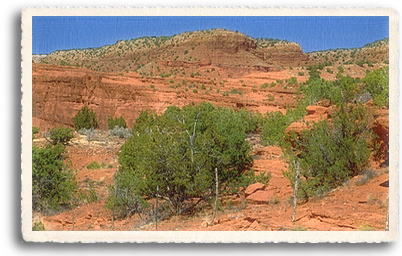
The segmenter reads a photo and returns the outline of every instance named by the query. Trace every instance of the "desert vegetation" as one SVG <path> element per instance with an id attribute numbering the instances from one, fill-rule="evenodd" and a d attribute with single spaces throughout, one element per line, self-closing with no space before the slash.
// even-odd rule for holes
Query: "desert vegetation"
<path id="1" fill-rule="evenodd" d="M 69 206 L 70 202 L 77 190 L 74 172 L 65 165 L 63 161 L 65 158 L 65 148 L 62 144 L 53 145 L 49 144 L 42 148 L 33 146 L 32 151 L 32 206 L 33 210 L 45 211 L 54 210 L 58 210 L 62 206 Z"/>
<path id="2" fill-rule="evenodd" d="M 326 120 L 314 123 L 309 130 L 305 130 L 298 136 L 293 133 L 289 138 L 293 145 L 288 144 L 286 151 L 290 163 L 300 162 L 301 175 L 305 178 L 300 181 L 298 193 L 302 199 L 307 199 L 315 194 L 330 190 L 342 184 L 349 179 L 360 174 L 368 167 L 370 154 L 373 148 L 372 141 L 373 141 L 372 122 L 369 110 L 360 104 L 347 106 L 342 104 L 337 106 L 333 114 L 332 125 Z M 290 164 L 290 170 L 283 174 L 289 178 L 293 185 L 296 168 L 295 164 Z"/>
<path id="3" fill-rule="evenodd" d="M 120 167 L 114 178 L 114 186 L 110 188 L 109 207 L 116 207 L 122 216 L 128 217 L 130 214 L 146 212 L 147 206 L 146 199 L 154 198 L 159 187 L 158 195 L 165 200 L 172 213 L 177 214 L 185 213 L 192 210 L 201 200 L 206 200 L 214 195 L 214 190 L 216 183 L 214 170 L 218 171 L 219 188 L 223 194 L 233 192 L 237 189 L 253 183 L 257 177 L 252 173 L 244 174 L 252 162 L 250 155 L 250 147 L 246 139 L 248 129 L 256 129 L 256 121 L 253 114 L 246 111 L 238 112 L 225 108 L 215 108 L 211 103 L 204 103 L 200 105 L 188 105 L 181 109 L 173 106 L 168 108 L 162 115 L 158 115 L 142 112 L 133 129 L 134 135 L 123 145 L 119 159 Z M 191 202 L 192 198 L 198 198 L 197 202 Z M 270 180 L 266 176 L 266 181 Z"/>
<path id="4" fill-rule="evenodd" d="M 116 117 L 109 117 L 107 121 L 108 125 L 108 129 L 111 130 L 115 128 L 116 126 L 122 128 L 127 128 L 127 125 L 125 120 L 122 116 L 118 118 Z"/>
<path id="5" fill-rule="evenodd" d="M 386 39 L 355 49 L 338 49 L 304 54 L 296 43 L 273 39 L 251 38 L 237 31 L 217 30 L 187 32 L 169 37 L 145 37 L 122 41 L 99 48 L 55 52 L 41 59 L 41 64 L 33 63 L 34 87 L 33 114 L 36 122 L 32 128 L 33 211 L 44 215 L 33 223 L 33 230 L 71 230 L 74 222 L 81 230 L 154 230 L 156 221 L 162 230 L 383 230 L 379 223 L 386 214 L 388 189 L 380 185 L 388 178 L 388 126 L 389 91 L 388 44 Z M 75 97 L 59 104 L 41 96 L 49 90 L 55 95 L 66 86 Z M 70 105 L 76 112 L 64 109 L 58 112 L 48 107 Z M 296 204 L 300 210 L 299 217 L 292 221 L 290 214 Z M 376 216 L 368 219 L 359 216 Z"/>
<path id="6" fill-rule="evenodd" d="M 82 129 L 90 129 L 94 128 L 94 129 L 98 128 L 99 124 L 96 115 L 94 111 L 90 109 L 86 106 L 83 106 L 74 117 L 74 127 L 76 131 L 78 131 Z"/>
<path id="7" fill-rule="evenodd" d="M 370 154 L 376 150 L 373 142 L 376 137 L 373 133 L 373 127 L 374 113 L 356 99 L 356 95 L 367 90 L 377 106 L 382 107 L 386 106 L 381 99 L 388 99 L 388 85 L 387 68 L 376 70 L 368 73 L 361 81 L 338 73 L 336 80 L 332 81 L 321 79 L 317 67 L 310 67 L 310 79 L 299 88 L 303 96 L 299 101 L 297 107 L 287 111 L 285 115 L 280 112 L 272 112 L 265 114 L 262 137 L 267 145 L 280 145 L 287 156 L 289 164 L 289 170 L 284 172 L 284 176 L 288 178 L 293 186 L 296 168 L 296 162 L 300 163 L 301 174 L 303 178 L 300 182 L 300 197 L 304 199 L 334 188 L 342 184 L 351 177 L 361 174 L 368 167 Z M 313 105 L 326 100 L 334 107 L 331 116 L 331 121 L 323 120 L 308 125 L 299 135 L 294 132 L 285 133 L 286 128 L 293 122 L 298 121 L 307 115 L 306 106 Z M 374 92 L 369 86 L 374 84 L 378 91 Z"/>

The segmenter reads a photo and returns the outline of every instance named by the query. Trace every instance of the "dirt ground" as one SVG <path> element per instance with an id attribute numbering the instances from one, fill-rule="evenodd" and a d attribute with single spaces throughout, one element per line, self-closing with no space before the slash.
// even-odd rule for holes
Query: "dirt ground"
<path id="1" fill-rule="evenodd" d="M 198 230 L 209 231 L 290 231 L 294 230 L 325 231 L 384 230 L 388 206 L 388 187 L 382 183 L 388 182 L 388 168 L 377 167 L 373 168 L 377 176 L 365 182 L 361 182 L 362 176 L 355 177 L 337 189 L 311 199 L 307 202 L 297 205 L 295 219 L 292 223 L 292 202 L 293 190 L 288 179 L 284 177 L 282 171 L 287 169 L 287 163 L 279 147 L 269 146 L 265 147 L 261 145 L 258 135 L 252 135 L 249 139 L 253 147 L 252 155 L 254 159 L 253 169 L 258 172 L 271 172 L 271 179 L 267 187 L 256 191 L 247 197 L 236 195 L 221 198 L 222 206 L 212 223 L 212 207 L 207 205 L 200 211 L 190 216 L 174 216 L 159 222 L 157 230 L 175 231 L 194 231 Z M 113 175 L 118 170 L 117 153 L 124 140 L 110 137 L 104 134 L 99 141 L 86 142 L 85 136 L 77 135 L 67 147 L 68 161 L 73 169 L 77 170 L 77 179 L 81 188 L 87 189 L 89 180 L 93 182 L 98 197 L 98 201 L 77 206 L 74 211 L 70 210 L 58 214 L 45 216 L 34 212 L 34 221 L 43 221 L 46 230 L 66 231 L 73 230 L 73 215 L 74 215 L 74 231 L 101 231 L 156 230 L 156 222 L 149 219 L 143 219 L 137 215 L 121 220 L 112 220 L 112 211 L 105 208 L 105 201 L 108 193 L 107 186 L 113 183 Z M 89 170 L 85 167 L 93 161 L 106 164 L 103 168 L 95 170 Z M 33 143 L 40 143 L 42 139 L 36 139 Z"/>
<path id="2" fill-rule="evenodd" d="M 389 189 L 386 184 L 389 178 L 387 167 L 381 167 L 379 162 L 372 161 L 371 166 L 376 176 L 362 183 L 364 176 L 356 176 L 340 187 L 297 205 L 295 221 L 292 222 L 292 204 L 293 190 L 288 179 L 282 176 L 288 165 L 280 147 L 261 146 L 259 135 L 250 135 L 249 140 L 253 147 L 252 156 L 254 160 L 253 169 L 258 172 L 269 172 L 271 176 L 268 186 L 261 188 L 246 196 L 236 195 L 220 198 L 223 205 L 212 222 L 212 206 L 205 204 L 203 209 L 190 216 L 173 216 L 158 223 L 158 230 L 223 231 L 263 230 L 268 231 L 305 230 L 316 231 L 384 230 L 387 214 Z M 184 106 L 193 102 L 198 104 L 206 100 L 214 105 L 237 108 L 244 108 L 262 113 L 277 111 L 285 113 L 287 105 L 294 107 L 299 96 L 295 94 L 297 87 L 285 86 L 277 81 L 297 77 L 298 83 L 308 80 L 308 71 L 301 67 L 279 71 L 265 72 L 251 72 L 240 78 L 232 78 L 222 70 L 217 69 L 216 76 L 197 81 L 202 78 L 144 78 L 130 73 L 123 76 L 116 74 L 102 74 L 103 84 L 121 88 L 123 100 L 116 102 L 101 94 L 88 96 L 95 106 L 108 103 L 100 110 L 104 111 L 104 121 L 109 115 L 110 106 L 122 104 L 114 114 L 130 114 L 129 127 L 141 110 L 153 110 L 160 114 L 170 105 Z M 47 214 L 33 213 L 33 222 L 42 221 L 46 230 L 64 231 L 73 230 L 73 217 L 75 231 L 146 230 L 156 230 L 156 222 L 137 215 L 121 220 L 112 218 L 112 212 L 105 208 L 109 185 L 113 184 L 113 176 L 118 169 L 118 153 L 125 140 L 108 136 L 105 131 L 94 140 L 88 142 L 86 136 L 77 134 L 66 148 L 68 157 L 67 164 L 76 171 L 79 187 L 85 191 L 89 191 L 91 183 L 95 189 L 98 201 L 78 204 L 73 210 L 67 210 L 57 214 Z M 62 103 L 58 104 L 59 98 L 53 99 L 49 92 L 49 97 L 37 101 L 48 100 L 50 112 L 44 114 L 55 117 L 59 123 L 45 120 L 34 116 L 33 125 L 45 130 L 59 124 L 71 122 L 72 108 L 78 109 L 83 99 L 77 98 L 70 105 L 66 103 L 64 111 L 53 111 L 62 107 Z M 206 90 L 199 88 L 197 93 L 185 86 L 175 88 L 171 87 L 170 79 L 176 84 L 186 79 L 188 84 L 205 82 Z M 344 70 L 353 77 L 364 77 L 366 68 L 350 66 Z M 50 65 L 43 69 L 39 65 L 37 70 L 62 77 L 64 73 L 59 66 L 56 73 Z M 336 73 L 321 72 L 321 77 L 334 81 Z M 86 167 L 94 160 L 103 166 L 99 169 L 91 170 Z M 92 70 L 82 75 L 80 69 L 73 70 L 86 78 L 96 77 Z M 38 134 L 32 143 L 42 145 L 47 142 Z M 319 120 L 323 116 L 316 113 L 306 118 L 310 121 Z M 383 123 L 388 124 L 388 110 L 383 116 Z M 263 83 L 276 84 L 262 88 Z M 203 69 L 212 69 L 214 66 L 204 66 Z M 40 115 L 41 108 L 33 108 Z M 70 91 L 65 91 L 65 97 L 69 96 Z M 388 131 L 381 128 L 387 137 Z M 306 75 L 298 75 L 302 70 Z M 229 93 L 235 90 L 242 93 Z M 43 83 L 45 88 L 52 88 Z M 90 90 L 85 87 L 82 92 Z M 216 82 L 210 82 L 216 78 Z"/>

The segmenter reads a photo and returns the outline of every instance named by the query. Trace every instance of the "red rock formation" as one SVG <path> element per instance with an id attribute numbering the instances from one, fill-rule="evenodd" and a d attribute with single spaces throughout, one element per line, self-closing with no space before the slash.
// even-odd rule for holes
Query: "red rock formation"
<path id="1" fill-rule="evenodd" d="M 329 119 L 330 117 L 330 112 L 331 112 L 330 108 L 321 106 L 314 105 L 312 106 L 307 106 L 306 109 L 308 113 L 307 114 L 302 120 L 295 122 L 289 125 L 285 131 L 285 133 L 289 134 L 292 130 L 293 131 L 297 134 L 299 134 L 304 130 L 309 128 L 308 124 L 307 126 L 307 121 L 310 125 L 314 122 L 323 121 L 321 120 Z"/>
<path id="2" fill-rule="evenodd" d="M 107 118 L 111 116 L 123 116 L 126 121 L 131 127 L 141 110 L 155 110 L 158 112 L 165 109 L 169 102 L 169 97 L 173 97 L 173 93 L 166 93 L 162 95 L 155 95 L 151 88 L 145 89 L 140 86 L 146 85 L 136 76 L 121 77 L 117 75 L 109 75 L 80 68 L 62 67 L 46 65 L 33 65 L 33 100 L 32 104 L 33 108 L 34 125 L 40 126 L 43 129 L 61 125 L 68 126 L 73 126 L 73 118 L 80 108 L 87 104 L 97 115 L 101 129 L 107 129 Z"/>
<path id="3" fill-rule="evenodd" d="M 112 116 L 116 117 L 123 116 L 128 126 L 131 127 L 142 110 L 153 111 L 159 114 L 164 112 L 168 106 L 175 105 L 180 107 L 192 103 L 199 104 L 206 101 L 219 106 L 234 107 L 240 95 L 223 96 L 215 90 L 208 93 L 202 92 L 194 93 L 193 89 L 186 91 L 187 86 L 183 86 L 179 89 L 170 88 L 169 78 L 151 77 L 142 77 L 135 73 L 126 73 L 122 75 L 111 73 L 96 72 L 85 68 L 66 67 L 33 63 L 32 94 L 32 107 L 33 125 L 38 127 L 43 131 L 58 126 L 73 126 L 73 119 L 77 112 L 85 105 L 94 110 L 99 121 L 100 129 L 107 130 L 107 119 Z M 185 78 L 188 84 L 196 83 L 215 86 L 211 81 L 201 77 Z M 184 79 L 178 77 L 176 83 Z"/>
<path id="4" fill-rule="evenodd" d="M 259 190 L 255 192 L 247 197 L 247 200 L 250 201 L 258 203 L 267 203 L 271 200 L 274 193 L 274 191 L 272 190 Z"/>
<path id="5" fill-rule="evenodd" d="M 107 72 L 136 71 L 140 73 L 155 74 L 171 72 L 171 68 L 183 68 L 195 70 L 208 65 L 221 68 L 238 68 L 241 73 L 248 70 L 262 71 L 266 72 L 282 70 L 280 66 L 297 65 L 309 59 L 308 55 L 303 52 L 301 47 L 296 43 L 280 42 L 262 47 L 258 46 L 256 40 L 241 33 L 219 29 L 212 32 L 195 32 L 179 34 L 163 42 L 156 43 L 157 39 L 145 38 L 125 42 L 121 41 L 115 44 L 93 49 L 58 51 L 51 53 L 42 60 L 55 66 L 64 63 L 74 66 L 83 66 L 95 70 Z M 237 76 L 239 72 L 234 72 L 231 76 Z"/>
<path id="6" fill-rule="evenodd" d="M 379 147 L 378 151 L 375 157 L 378 160 L 384 160 L 384 163 L 388 161 L 389 157 L 389 110 L 387 109 L 381 109 L 376 111 L 377 116 L 374 122 L 373 129 L 373 130 L 377 136 L 377 137 L 374 142 L 374 143 L 378 145 Z"/>
<path id="7" fill-rule="evenodd" d="M 248 196 L 254 193 L 258 190 L 263 190 L 265 189 L 265 185 L 261 183 L 255 183 L 250 185 L 246 188 L 245 193 L 245 195 Z"/>

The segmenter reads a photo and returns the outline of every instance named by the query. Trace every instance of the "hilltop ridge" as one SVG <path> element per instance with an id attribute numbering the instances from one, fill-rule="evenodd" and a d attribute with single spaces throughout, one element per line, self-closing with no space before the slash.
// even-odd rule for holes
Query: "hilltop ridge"
<path id="1" fill-rule="evenodd" d="M 303 53 L 302 48 L 296 43 L 274 39 L 255 39 L 238 32 L 220 29 L 202 31 L 187 32 L 172 36 L 150 37 L 143 37 L 129 40 L 119 41 L 112 45 L 108 45 L 98 48 L 65 50 L 53 52 L 42 59 L 42 63 L 46 63 L 55 65 L 85 67 L 95 71 L 108 72 L 136 72 L 143 75 L 154 75 L 183 72 L 182 68 L 196 69 L 201 66 L 213 66 L 228 69 L 234 69 L 232 76 L 250 70 L 261 70 L 265 71 L 274 70 L 278 71 L 283 65 L 295 65 L 308 60 L 307 54 Z"/>
<path id="2" fill-rule="evenodd" d="M 367 44 L 362 47 L 358 48 L 347 48 L 331 49 L 306 53 L 309 57 L 309 64 L 324 62 L 331 62 L 335 64 L 342 65 L 355 64 L 362 67 L 362 64 L 368 64 L 383 63 L 388 64 L 389 58 L 389 38 L 384 38 L 384 39 L 375 41 Z"/>
<path id="3" fill-rule="evenodd" d="M 182 161 L 195 152 L 195 162 L 199 161 L 212 171 L 212 164 L 203 160 L 223 146 L 225 151 L 238 152 L 243 142 L 250 150 L 249 155 L 252 161 L 245 171 L 244 182 L 236 193 L 218 193 L 219 205 L 212 221 L 212 200 L 199 200 L 189 214 L 169 215 L 169 197 L 161 197 L 161 209 L 166 215 L 158 220 L 158 230 L 211 230 L 319 231 L 386 230 L 388 222 L 389 180 L 389 117 L 388 96 L 389 39 L 377 41 L 360 48 L 329 50 L 305 54 L 297 43 L 272 39 L 252 38 L 239 32 L 218 29 L 205 31 L 188 32 L 169 37 L 145 37 L 123 41 L 97 48 L 56 51 L 48 55 L 34 55 L 32 61 L 32 107 L 33 145 L 44 148 L 51 139 L 53 128 L 74 127 L 74 118 L 85 105 L 96 114 L 98 129 L 80 129 L 66 146 L 69 168 L 75 170 L 80 193 L 71 208 L 50 214 L 34 210 L 32 224 L 41 224 L 44 230 L 116 231 L 133 230 L 155 230 L 153 209 L 128 216 L 115 218 L 115 211 L 107 208 L 111 187 L 119 188 L 118 172 L 136 168 L 123 167 L 124 158 L 153 159 L 134 166 L 146 167 L 159 160 L 151 154 L 134 155 L 137 149 L 150 147 L 148 152 L 160 151 L 157 156 L 178 154 L 168 159 L 159 158 L 173 166 L 165 169 L 199 170 L 201 165 Z M 308 164 L 306 154 L 317 160 L 316 176 L 310 176 L 308 169 L 303 170 L 295 222 L 292 215 L 294 202 L 292 159 L 288 150 L 275 145 L 286 142 L 295 154 L 305 145 L 296 146 L 297 141 L 318 144 L 317 151 L 307 149 L 294 157 Z M 341 183 L 330 177 L 334 174 L 348 175 L 338 164 L 351 169 L 350 159 L 366 157 L 358 151 L 374 150 L 359 174 Z M 156 123 L 143 129 L 146 134 L 159 129 L 159 145 L 148 143 L 156 137 L 140 137 L 139 125 L 146 122 L 142 111 Z M 220 119 L 206 120 L 221 115 L 226 119 L 219 126 L 222 132 L 207 128 L 208 135 L 200 132 L 207 125 L 213 126 Z M 110 130 L 109 119 L 123 118 L 128 130 L 120 126 Z M 326 177 L 333 182 L 310 190 Z M 201 184 L 185 178 L 187 174 L 178 178 L 192 186 Z M 351 149 L 344 160 L 334 161 L 328 158 L 338 159 L 346 149 Z M 373 88 L 379 80 L 383 86 L 380 93 L 374 92 Z M 152 208 L 155 203 L 153 196 L 143 198 Z M 371 138 L 370 130 L 374 136 L 372 148 L 363 143 Z M 123 147 L 130 135 L 130 140 L 141 143 Z M 228 191 L 225 182 L 219 179 L 221 191 Z M 225 138 L 223 134 L 236 130 L 236 136 Z M 211 106 L 221 109 L 226 112 L 208 112 Z M 165 151 L 164 143 L 180 150 Z M 192 108 L 205 103 L 209 106 L 202 109 Z M 180 117 L 178 108 L 189 110 Z M 190 200 L 197 201 L 194 195 L 186 192 Z M 343 128 L 331 129 L 337 121 Z M 202 155 L 196 151 L 213 148 Z M 350 131 L 356 134 L 356 141 L 349 136 Z M 199 175 L 201 181 L 213 176 Z M 210 179 L 211 188 L 219 184 Z M 132 152 L 122 154 L 128 147 L 132 148 Z M 260 178 L 251 181 L 254 172 Z M 135 174 L 127 178 L 148 176 Z M 164 123 L 175 123 L 164 128 Z M 338 102 L 342 111 L 336 111 Z M 354 147 L 354 142 L 364 146 Z M 191 127 L 192 135 L 185 127 Z M 227 156 L 218 158 L 228 161 Z M 166 114 L 167 119 L 158 119 Z"/>

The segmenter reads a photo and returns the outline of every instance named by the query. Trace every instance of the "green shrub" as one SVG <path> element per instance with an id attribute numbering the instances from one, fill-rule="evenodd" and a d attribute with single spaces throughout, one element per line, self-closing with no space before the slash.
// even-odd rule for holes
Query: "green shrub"
<path id="1" fill-rule="evenodd" d="M 268 101 L 274 101 L 275 99 L 275 97 L 273 95 L 269 94 L 267 95 Z"/>
<path id="2" fill-rule="evenodd" d="M 270 84 L 266 82 L 262 84 L 260 88 L 263 89 L 267 88 L 269 85 Z"/>
<path id="3" fill-rule="evenodd" d="M 373 98 L 373 102 L 377 105 L 381 107 L 389 107 L 389 67 L 385 67 L 368 73 L 366 75 L 363 79 L 364 88 L 370 93 Z"/>
<path id="4" fill-rule="evenodd" d="M 256 132 L 262 127 L 263 123 L 263 117 L 261 113 L 257 112 L 248 111 L 247 109 L 243 108 L 236 112 L 232 114 L 236 115 L 240 116 L 239 117 L 242 121 L 245 128 L 246 133 L 249 133 Z"/>
<path id="5" fill-rule="evenodd" d="M 241 174 L 239 180 L 236 180 L 235 185 L 235 187 L 240 187 L 245 188 L 252 184 L 257 183 L 261 183 L 267 186 L 271 178 L 271 174 L 268 172 L 261 172 L 260 174 L 256 175 L 253 169 L 251 170 L 250 170 L 245 174 Z"/>
<path id="6" fill-rule="evenodd" d="M 40 131 L 41 130 L 37 127 L 33 126 L 32 129 L 32 140 L 34 137 L 34 135 L 39 133 Z"/>
<path id="7" fill-rule="evenodd" d="M 222 206 L 222 202 L 218 197 L 217 203 L 216 201 L 216 206 L 218 211 L 224 211 L 223 204 Z M 208 204 L 211 208 L 213 208 L 215 207 L 215 198 L 217 197 L 211 197 L 210 199 L 209 197 Z"/>
<path id="8" fill-rule="evenodd" d="M 117 126 L 118 127 L 127 128 L 127 125 L 125 120 L 122 116 L 118 118 L 116 117 L 109 117 L 107 121 L 109 130 L 113 129 Z"/>
<path id="9" fill-rule="evenodd" d="M 270 199 L 269 204 L 272 205 L 280 204 L 281 201 L 279 197 L 275 195 Z"/>
<path id="10" fill-rule="evenodd" d="M 356 65 L 361 66 L 359 67 L 363 67 L 363 66 L 365 63 L 365 61 L 356 61 Z"/>
<path id="11" fill-rule="evenodd" d="M 298 225 L 294 227 L 290 230 L 295 231 L 308 231 L 308 229 L 307 228 L 300 225 Z"/>
<path id="12" fill-rule="evenodd" d="M 281 146 L 284 142 L 283 138 L 285 130 L 291 123 L 299 120 L 303 118 L 307 114 L 306 107 L 303 102 L 299 102 L 296 108 L 290 109 L 287 105 L 286 115 L 279 111 L 275 112 L 267 112 L 263 120 L 263 129 L 261 137 L 263 144 L 268 145 L 274 145 Z"/>
<path id="13" fill-rule="evenodd" d="M 32 129 L 32 133 L 35 134 L 39 133 L 40 129 L 37 127 L 33 126 Z"/>
<path id="14" fill-rule="evenodd" d="M 71 64 L 63 60 L 60 62 L 61 67 L 62 66 L 71 66 Z"/>
<path id="15" fill-rule="evenodd" d="M 262 140 L 265 145 L 279 145 L 281 144 L 285 129 L 290 125 L 289 119 L 281 112 L 277 111 L 278 112 L 267 112 L 265 116 L 264 117 L 264 122 L 262 134 Z"/>
<path id="16" fill-rule="evenodd" d="M 355 184 L 359 186 L 360 185 L 366 184 L 369 180 L 378 175 L 376 172 L 371 169 L 367 169 L 362 172 L 362 177 L 361 177 L 357 180 Z"/>
<path id="17" fill-rule="evenodd" d="M 43 223 L 40 221 L 39 222 L 35 222 L 32 227 L 32 231 L 45 231 L 45 227 Z"/>
<path id="18" fill-rule="evenodd" d="M 132 133 L 130 129 L 117 126 L 114 127 L 114 128 L 108 131 L 108 136 L 114 136 L 118 137 L 122 139 L 127 139 L 132 136 Z"/>
<path id="19" fill-rule="evenodd" d="M 309 80 L 306 82 L 308 83 L 315 80 L 319 80 L 320 78 L 320 73 L 317 68 L 318 67 L 313 66 L 309 66 L 307 69 L 309 70 Z"/>
<path id="20" fill-rule="evenodd" d="M 78 131 L 78 133 L 81 135 L 85 135 L 87 137 L 87 141 L 91 141 L 95 140 L 99 136 L 99 132 L 96 130 L 92 128 L 89 129 L 83 128 Z"/>
<path id="21" fill-rule="evenodd" d="M 232 94 L 236 94 L 241 95 L 243 94 L 243 91 L 239 89 L 233 89 L 229 92 Z"/>
<path id="22" fill-rule="evenodd" d="M 96 192 L 95 183 L 92 179 L 87 180 L 85 187 L 87 188 L 80 189 L 77 194 L 78 200 L 83 203 L 89 204 L 90 203 L 95 202 L 99 200 L 99 198 Z"/>
<path id="23" fill-rule="evenodd" d="M 163 78 L 169 77 L 173 74 L 167 73 L 165 73 L 163 72 L 159 75 Z"/>
<path id="24" fill-rule="evenodd" d="M 245 140 L 247 136 L 244 120 L 234 110 L 223 108 L 215 108 L 211 103 L 204 103 L 198 106 L 191 104 L 182 108 L 171 106 L 162 115 L 150 114 L 141 114 L 135 131 L 137 135 L 130 137 L 124 144 L 119 155 L 120 166 L 114 177 L 115 187 L 111 188 L 110 196 L 116 193 L 108 199 L 108 206 L 113 205 L 125 216 L 143 211 L 147 207 L 144 197 L 151 198 L 155 197 L 156 189 L 159 185 L 159 195 L 165 198 L 174 212 L 178 215 L 187 209 L 188 199 L 208 197 L 215 187 L 215 167 L 218 171 L 220 188 L 224 192 L 227 185 L 240 177 L 243 172 L 250 166 L 252 159 L 249 154 L 251 149 L 249 143 Z"/>
<path id="25" fill-rule="evenodd" d="M 70 200 L 76 192 L 77 186 L 73 172 L 66 167 L 63 161 L 65 159 L 64 152 L 65 148 L 61 143 L 54 146 L 50 145 L 50 144 L 43 148 L 39 148 L 33 145 L 32 152 L 32 209 L 40 211 L 50 209 L 59 209 L 60 204 L 69 204 Z"/>
<path id="26" fill-rule="evenodd" d="M 99 198 L 98 197 L 96 193 L 94 182 L 90 180 L 88 183 L 89 190 L 88 188 L 88 190 L 87 203 L 90 203 L 98 201 Z"/>
<path id="27" fill-rule="evenodd" d="M 85 167 L 90 170 L 91 170 L 104 168 L 106 165 L 104 163 L 100 164 L 96 161 L 94 161 L 92 162 Z"/>
<path id="28" fill-rule="evenodd" d="M 359 174 L 367 167 L 369 163 L 368 159 L 371 153 L 373 134 L 371 127 L 372 123 L 372 117 L 367 108 L 360 104 L 356 105 L 351 105 L 341 104 L 332 115 L 333 120 L 331 124 L 325 120 L 314 124 L 309 130 L 305 130 L 298 136 L 292 135 L 293 146 L 288 145 L 286 152 L 289 158 L 290 164 L 289 171 L 283 174 L 290 180 L 293 187 L 296 168 L 295 162 L 300 162 L 300 171 L 302 179 L 299 180 L 299 194 L 301 198 L 307 198 L 334 188 L 340 185 L 351 177 Z"/>
<path id="29" fill-rule="evenodd" d="M 139 117 L 137 118 L 135 123 L 134 123 L 132 131 L 133 131 L 133 134 L 135 134 L 144 130 L 149 123 L 152 122 L 153 118 L 153 114 L 151 114 L 144 110 L 143 109 L 140 113 Z"/>
<path id="30" fill-rule="evenodd" d="M 325 99 L 329 99 L 331 104 L 338 104 L 348 102 L 352 102 L 355 97 L 357 85 L 354 79 L 348 75 L 349 76 L 343 76 L 338 73 L 337 77 L 335 81 L 329 81 L 319 78 L 319 73 L 314 73 L 312 68 L 310 75 L 310 79 L 306 83 L 306 84 L 301 86 L 300 89 L 304 94 L 304 100 L 306 105 L 315 105 L 319 101 Z"/>
<path id="31" fill-rule="evenodd" d="M 78 131 L 83 128 L 88 129 L 94 128 L 94 129 L 98 128 L 99 124 L 94 111 L 90 109 L 86 106 L 82 107 L 75 116 L 73 120 L 74 122 L 74 128 L 77 132 Z"/>
<path id="32" fill-rule="evenodd" d="M 192 73 L 191 72 L 190 77 L 194 78 L 192 77 L 196 76 L 201 76 L 201 75 L 198 71 L 196 73 Z"/>
<path id="33" fill-rule="evenodd" d="M 68 127 L 59 127 L 54 129 L 52 128 L 50 132 L 50 140 L 53 145 L 60 143 L 64 145 L 66 145 L 73 137 L 74 139 L 73 129 Z"/>
<path id="34" fill-rule="evenodd" d="M 358 230 L 361 231 L 375 231 L 375 230 L 372 225 L 371 225 L 367 223 L 362 223 L 358 225 Z"/>
<path id="35" fill-rule="evenodd" d="M 287 79 L 287 84 L 290 85 L 297 85 L 298 83 L 297 78 L 296 77 L 292 77 L 289 79 Z"/>

